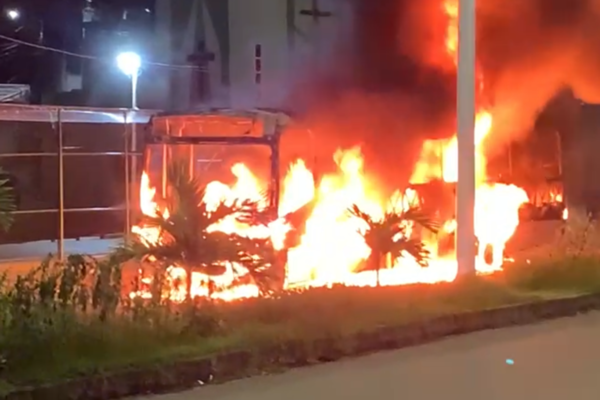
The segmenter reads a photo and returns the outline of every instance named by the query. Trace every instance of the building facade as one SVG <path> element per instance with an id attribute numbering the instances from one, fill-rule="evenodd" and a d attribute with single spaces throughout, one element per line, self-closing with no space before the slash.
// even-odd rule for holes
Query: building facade
<path id="1" fill-rule="evenodd" d="M 281 106 L 292 87 L 303 77 L 308 69 L 314 70 L 326 58 L 328 50 L 343 30 L 343 26 L 349 22 L 349 3 L 331 0 L 157 0 L 156 11 L 156 28 L 157 48 L 155 54 L 161 61 L 176 64 L 193 64 L 197 69 L 179 69 L 161 82 L 163 93 L 167 93 L 165 108 L 184 109 L 200 104 L 239 106 Z"/>

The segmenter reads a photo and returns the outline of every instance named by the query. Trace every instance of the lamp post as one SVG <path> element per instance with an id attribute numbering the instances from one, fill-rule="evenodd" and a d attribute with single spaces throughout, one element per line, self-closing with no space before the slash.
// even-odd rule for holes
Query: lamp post
<path id="1" fill-rule="evenodd" d="M 119 69 L 126 75 L 130 78 L 131 82 L 131 106 L 133 110 L 137 109 L 137 89 L 138 77 L 140 72 L 141 66 L 141 57 L 137 53 L 133 52 L 123 52 L 118 55 L 116 59 Z"/>
<path id="2" fill-rule="evenodd" d="M 122 72 L 130 78 L 131 84 L 131 106 L 132 110 L 137 110 L 137 89 L 138 79 L 141 68 L 141 58 L 136 52 L 123 52 L 118 55 L 116 59 L 117 65 Z M 129 184 L 126 189 L 126 190 L 128 195 L 130 193 L 131 183 L 136 181 L 137 177 L 137 150 L 136 125 L 134 121 L 131 126 L 131 134 L 130 151 L 133 157 L 131 161 L 131 180 L 127 179 Z M 126 216 L 126 227 L 128 235 L 131 227 L 131 208 L 129 202 L 129 196 L 127 195 Z M 126 160 L 126 172 L 128 175 L 129 171 L 127 167 L 129 164 L 129 160 Z M 129 152 L 126 152 L 126 157 L 129 157 Z"/>
<path id="3" fill-rule="evenodd" d="M 475 0 L 459 0 L 459 30 L 457 89 L 458 177 L 456 195 L 456 211 L 457 219 L 456 246 L 458 269 L 460 275 L 475 273 L 475 257 L 476 259 L 474 220 L 475 196 L 475 117 L 475 104 L 476 24 Z"/>

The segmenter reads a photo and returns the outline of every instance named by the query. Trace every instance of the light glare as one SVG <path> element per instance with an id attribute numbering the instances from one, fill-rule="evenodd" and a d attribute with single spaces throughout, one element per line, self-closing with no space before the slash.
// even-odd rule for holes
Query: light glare
<path id="1" fill-rule="evenodd" d="M 6 11 L 6 16 L 11 20 L 17 20 L 20 16 L 20 12 L 16 9 L 10 9 Z"/>
<path id="2" fill-rule="evenodd" d="M 137 53 L 131 52 L 123 52 L 118 55 L 116 60 L 119 68 L 123 73 L 129 76 L 133 76 L 138 74 L 141 67 L 141 57 Z"/>

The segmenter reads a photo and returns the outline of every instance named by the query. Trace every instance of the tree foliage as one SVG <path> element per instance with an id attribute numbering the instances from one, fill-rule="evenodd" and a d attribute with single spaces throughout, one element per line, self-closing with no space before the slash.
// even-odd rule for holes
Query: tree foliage
<path id="1" fill-rule="evenodd" d="M 259 216 L 263 211 L 258 203 L 248 201 L 228 202 L 221 200 L 214 204 L 205 202 L 206 188 L 197 178 L 190 175 L 186 164 L 175 162 L 170 165 L 167 171 L 168 195 L 164 202 L 169 214 L 154 216 L 143 216 L 141 225 L 159 231 L 157 243 L 148 243 L 141 238 L 128 245 L 127 249 L 135 258 L 153 260 L 164 267 L 177 266 L 185 268 L 187 272 L 187 293 L 191 294 L 192 284 L 191 275 L 195 272 L 202 273 L 209 277 L 221 276 L 230 270 L 237 276 L 247 275 L 264 291 L 272 290 L 274 281 L 280 280 L 281 271 L 276 271 L 277 261 L 282 257 L 271 242 L 270 238 L 254 239 L 234 233 L 226 233 L 214 229 L 215 225 L 227 219 L 239 220 L 250 215 Z"/>
<path id="2" fill-rule="evenodd" d="M 415 207 L 401 211 L 395 210 L 386 212 L 381 219 L 376 219 L 356 205 L 350 208 L 349 213 L 363 222 L 363 226 L 360 232 L 371 251 L 369 257 L 360 271 L 377 271 L 377 279 L 379 285 L 379 271 L 386 266 L 384 262 L 387 256 L 394 260 L 401 257 L 411 256 L 420 266 L 427 266 L 430 254 L 425 245 L 420 239 L 410 237 L 410 230 L 415 224 L 435 233 L 439 232 L 440 226 L 432 217 Z"/>

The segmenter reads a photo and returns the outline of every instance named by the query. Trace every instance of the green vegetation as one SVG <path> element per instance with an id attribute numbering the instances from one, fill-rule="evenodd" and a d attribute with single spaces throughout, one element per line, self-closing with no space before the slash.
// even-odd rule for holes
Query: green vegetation
<path id="1" fill-rule="evenodd" d="M 227 272 L 227 265 L 233 265 L 233 272 L 236 276 L 236 283 L 255 282 L 263 293 L 268 293 L 283 285 L 284 265 L 280 262 L 285 249 L 276 250 L 270 238 L 252 239 L 233 233 L 225 233 L 209 228 L 227 219 L 250 221 L 266 224 L 271 220 L 260 216 L 266 216 L 267 212 L 259 202 L 240 201 L 232 204 L 221 200 L 214 204 L 205 202 L 206 189 L 197 178 L 190 176 L 189 167 L 183 163 L 172 163 L 167 170 L 169 197 L 162 200 L 163 208 L 169 212 L 154 216 L 143 216 L 141 224 L 158 232 L 156 241 L 148 241 L 138 237 L 136 241 L 118 250 L 121 259 L 152 260 L 153 267 L 157 270 L 155 275 L 161 275 L 171 265 L 185 266 L 187 274 L 186 291 L 190 296 L 192 285 L 192 272 L 199 272 L 211 277 L 223 275 Z"/>
<path id="2" fill-rule="evenodd" d="M 407 254 L 413 257 L 419 265 L 426 267 L 429 260 L 430 254 L 421 240 L 412 238 L 408 231 L 416 225 L 435 233 L 439 231 L 439 224 L 417 208 L 410 208 L 406 210 L 394 210 L 386 212 L 381 219 L 375 219 L 355 205 L 349 211 L 354 217 L 358 218 L 363 222 L 364 228 L 361 233 L 370 249 L 371 253 L 364 266 L 356 272 L 371 270 L 377 272 L 377 285 L 380 286 L 380 270 L 390 264 L 385 262 L 386 259 L 395 260 Z"/>
<path id="3" fill-rule="evenodd" d="M 600 290 L 600 262 L 573 259 L 566 264 L 512 268 L 504 275 L 475 278 L 448 284 L 369 288 L 340 287 L 317 289 L 226 303 L 196 299 L 194 303 L 174 304 L 167 300 L 129 301 L 120 300 L 120 267 L 106 260 L 100 261 L 73 255 L 65 263 L 47 262 L 31 274 L 18 278 L 11 286 L 5 281 L 0 297 L 0 355 L 2 362 L 0 373 L 0 388 L 45 383 L 88 374 L 107 372 L 134 366 L 140 367 L 202 356 L 226 350 L 256 348 L 293 339 L 307 341 L 319 338 L 339 337 L 384 326 L 394 326 L 438 316 L 525 303 L 546 298 L 566 297 Z"/>
<path id="4" fill-rule="evenodd" d="M 268 240 L 256 240 L 210 231 L 208 227 L 222 219 L 236 215 L 255 224 L 271 222 L 272 216 L 256 204 L 220 205 L 210 211 L 202 201 L 204 190 L 186 174 L 186 168 L 173 167 L 170 172 L 170 216 L 166 218 L 146 218 L 142 223 L 158 228 L 160 240 L 155 244 L 140 241 L 128 244 L 102 260 L 76 254 L 63 261 L 49 259 L 25 276 L 0 279 L 0 395 L 19 387 L 51 383 L 84 375 L 112 372 L 131 367 L 141 367 L 199 357 L 229 350 L 258 349 L 292 340 L 309 342 L 315 339 L 344 337 L 359 332 L 368 332 L 383 326 L 395 326 L 439 316 L 525 303 L 542 299 L 569 296 L 600 291 L 600 261 L 578 257 L 550 264 L 514 266 L 496 276 L 474 277 L 447 284 L 371 288 L 337 287 L 291 292 L 281 290 L 281 259 L 283 251 L 278 252 Z M 189 271 L 201 271 L 212 277 L 223 274 L 223 261 L 233 261 L 245 267 L 238 280 L 251 279 L 263 289 L 262 297 L 230 302 L 196 298 L 177 304 L 164 295 L 172 284 L 164 279 L 166 267 L 174 263 L 184 265 Z M 382 258 L 410 253 L 425 266 L 427 255 L 421 243 L 407 237 L 404 223 L 408 220 L 435 231 L 436 225 L 416 210 L 402 213 L 390 213 L 377 222 L 354 206 L 352 213 L 366 223 L 365 238 L 376 255 L 367 263 L 366 270 L 383 268 Z M 154 278 L 150 287 L 151 299 L 129 298 L 124 265 L 132 260 L 151 266 Z M 0 217 L 3 202 L 0 182 Z"/>
<path id="5" fill-rule="evenodd" d="M 500 275 L 506 284 L 520 291 L 544 294 L 551 297 L 572 294 L 600 293 L 600 258 L 585 256 L 567 257 L 561 259 L 539 260 L 531 264 L 521 265 L 509 265 Z"/>

